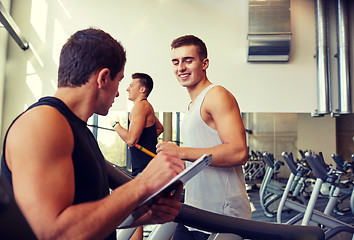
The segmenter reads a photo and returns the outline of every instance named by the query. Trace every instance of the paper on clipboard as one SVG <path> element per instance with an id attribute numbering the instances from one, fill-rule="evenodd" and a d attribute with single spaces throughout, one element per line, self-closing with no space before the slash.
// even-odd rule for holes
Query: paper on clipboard
<path id="1" fill-rule="evenodd" d="M 136 220 L 146 213 L 154 202 L 154 197 L 165 196 L 169 196 L 178 186 L 181 183 L 185 184 L 189 180 L 207 166 L 211 164 L 212 159 L 212 155 L 207 155 L 205 154 L 195 161 L 189 167 L 185 169 L 176 176 L 165 185 L 156 192 L 149 197 L 134 210 L 118 227 L 119 228 L 126 227 L 130 225 Z"/>

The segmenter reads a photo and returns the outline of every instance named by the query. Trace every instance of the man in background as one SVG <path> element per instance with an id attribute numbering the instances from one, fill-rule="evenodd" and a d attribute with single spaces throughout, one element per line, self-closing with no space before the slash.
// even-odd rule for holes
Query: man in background
<path id="1" fill-rule="evenodd" d="M 119 121 L 113 121 L 112 126 L 126 144 L 129 145 L 129 151 L 131 155 L 132 167 L 132 175 L 136 176 L 141 173 L 151 160 L 153 157 L 141 151 L 134 145 L 138 144 L 156 155 L 157 137 L 164 131 L 163 126 L 155 115 L 153 107 L 147 99 L 153 88 L 153 80 L 148 74 L 142 73 L 134 73 L 132 76 L 132 81 L 127 89 L 128 95 L 129 93 L 128 99 L 134 103 L 133 107 L 129 115 L 128 130 L 122 127 L 119 123 Z M 131 239 L 138 240 L 143 238 L 143 227 L 138 227 Z"/>
<path id="2" fill-rule="evenodd" d="M 128 95 L 129 93 L 128 99 L 134 103 L 133 107 L 129 115 L 128 129 L 123 128 L 119 123 L 119 121 L 114 121 L 112 126 L 126 144 L 130 145 L 130 151 L 132 159 L 132 175 L 135 176 L 141 172 L 145 168 L 152 158 L 152 157 L 145 153 L 134 147 L 137 144 L 156 154 L 157 137 L 164 131 L 163 126 L 155 115 L 153 107 L 147 99 L 153 88 L 153 81 L 151 77 L 144 73 L 134 73 L 132 76 L 132 81 L 127 89 Z"/>

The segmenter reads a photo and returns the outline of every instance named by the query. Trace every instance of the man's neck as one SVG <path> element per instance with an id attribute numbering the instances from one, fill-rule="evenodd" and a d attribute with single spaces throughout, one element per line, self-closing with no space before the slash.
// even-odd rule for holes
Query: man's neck
<path id="1" fill-rule="evenodd" d="M 148 98 L 144 95 L 140 95 L 132 102 L 135 104 L 142 101 L 143 99 L 147 99 Z"/>
<path id="2" fill-rule="evenodd" d="M 210 85 L 212 84 L 207 78 L 203 80 L 202 80 L 197 84 L 192 87 L 188 87 L 187 90 L 189 94 L 191 99 L 191 103 L 195 102 L 194 101 L 199 95 L 202 91 Z"/>
<path id="3" fill-rule="evenodd" d="M 88 91 L 87 91 L 82 87 L 78 88 L 62 87 L 63 88 L 58 88 L 55 94 L 54 93 L 54 97 L 58 98 L 63 101 L 74 114 L 82 120 L 86 122 L 87 122 L 89 118 L 93 115 L 94 111 L 93 110 L 93 103 L 92 98 L 89 97 Z"/>

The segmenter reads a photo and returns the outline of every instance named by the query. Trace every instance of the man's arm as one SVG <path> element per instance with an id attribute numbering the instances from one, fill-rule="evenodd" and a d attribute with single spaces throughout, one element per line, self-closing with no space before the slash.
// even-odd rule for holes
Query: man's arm
<path id="1" fill-rule="evenodd" d="M 147 117 L 149 113 L 149 108 L 147 108 L 145 104 L 141 102 L 137 102 L 132 109 L 131 113 L 131 117 L 129 129 L 127 129 L 123 128 L 120 124 L 115 124 L 114 129 L 122 139 L 127 144 L 132 147 L 133 146 L 138 142 L 142 132 L 145 126 Z"/>
<path id="2" fill-rule="evenodd" d="M 9 131 L 5 152 L 8 165 L 12 173 L 14 194 L 17 202 L 37 237 L 41 239 L 54 239 L 58 238 L 75 239 L 102 239 L 107 236 L 148 196 L 166 183 L 183 169 L 183 162 L 176 157 L 159 154 L 137 178 L 114 190 L 112 194 L 101 200 L 82 204 L 72 205 L 75 191 L 74 172 L 71 158 L 74 144 L 71 128 L 65 118 L 53 108 L 45 106 L 46 107 L 37 107 L 27 112 L 16 121 Z M 171 219 L 179 205 L 178 201 L 165 199 L 167 203 L 159 205 L 170 210 L 171 214 L 166 219 L 159 218 L 161 222 Z"/>
<path id="3" fill-rule="evenodd" d="M 176 152 L 181 159 L 190 161 L 194 161 L 204 153 L 213 155 L 212 166 L 223 167 L 228 167 L 245 164 L 247 160 L 247 148 L 245 135 L 245 131 L 239 109 L 237 102 L 233 95 L 223 87 L 218 86 L 212 88 L 207 94 L 202 105 L 201 114 L 204 121 L 212 128 L 217 130 L 223 144 L 209 148 L 195 148 L 179 147 L 172 143 L 161 142 L 157 146 L 157 152 Z"/>

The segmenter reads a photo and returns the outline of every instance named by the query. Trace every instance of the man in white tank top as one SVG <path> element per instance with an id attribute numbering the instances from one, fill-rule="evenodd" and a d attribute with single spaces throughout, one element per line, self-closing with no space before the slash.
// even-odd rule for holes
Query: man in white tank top
<path id="1" fill-rule="evenodd" d="M 251 219 L 251 210 L 245 186 L 245 181 L 242 169 L 242 165 L 246 163 L 248 154 L 246 145 L 245 132 L 237 101 L 233 95 L 223 87 L 212 84 L 205 75 L 209 64 L 206 47 L 203 41 L 192 35 L 187 35 L 174 40 L 171 45 L 173 70 L 177 79 L 183 87 L 186 87 L 191 99 L 189 106 L 183 120 L 181 129 L 184 146 L 180 147 L 170 142 L 162 142 L 157 145 L 157 152 L 174 152 L 182 159 L 186 160 L 187 166 L 204 154 L 212 154 L 212 164 L 189 181 L 186 186 L 185 203 L 198 208 L 225 215 L 241 217 L 247 219 Z M 173 240 L 186 239 L 208 239 L 208 233 L 178 225 Z"/>

